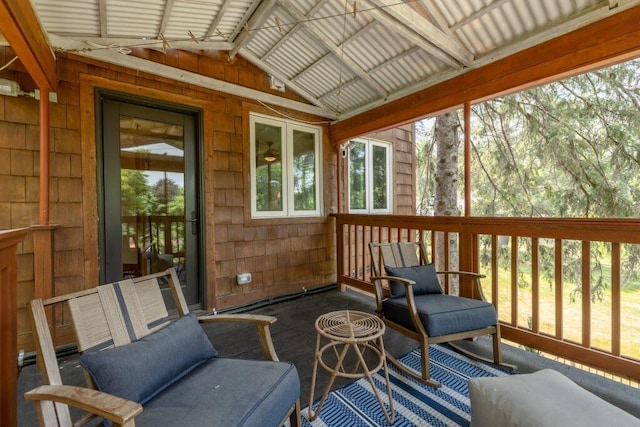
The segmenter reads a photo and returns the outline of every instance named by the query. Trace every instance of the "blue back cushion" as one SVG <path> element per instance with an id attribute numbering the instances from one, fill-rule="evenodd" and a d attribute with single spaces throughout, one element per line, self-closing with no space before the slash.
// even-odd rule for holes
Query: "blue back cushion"
<path id="1" fill-rule="evenodd" d="M 217 356 L 217 352 L 204 332 L 193 313 L 189 313 L 158 331 L 130 344 L 102 351 L 86 352 L 79 357 L 80 364 L 88 371 L 99 390 L 143 404 L 170 385 L 204 362 Z"/>
<path id="2" fill-rule="evenodd" d="M 404 267 L 395 267 L 385 266 L 387 275 L 411 280 L 416 283 L 413 287 L 414 295 L 438 294 L 442 294 L 442 290 L 433 264 L 427 264 L 418 266 Z M 405 297 L 405 289 L 404 284 L 398 281 L 390 280 L 390 291 L 392 298 Z"/>

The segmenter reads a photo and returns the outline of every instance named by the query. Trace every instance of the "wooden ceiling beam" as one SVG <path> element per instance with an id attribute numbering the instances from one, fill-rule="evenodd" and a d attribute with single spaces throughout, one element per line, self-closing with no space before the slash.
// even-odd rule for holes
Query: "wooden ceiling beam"
<path id="1" fill-rule="evenodd" d="M 295 4 L 287 0 L 278 0 L 278 4 L 295 20 L 302 23 L 304 28 L 329 51 L 333 53 L 337 60 L 367 83 L 369 87 L 376 91 L 380 98 L 386 98 L 388 94 L 385 88 L 355 61 L 347 55 L 344 55 L 344 44 L 340 46 L 333 43 L 329 38 L 315 22 L 306 20 L 305 16 L 298 8 Z"/>
<path id="2" fill-rule="evenodd" d="M 216 36 L 221 37 L 220 34 L 217 34 L 218 25 L 219 25 L 228 9 L 231 3 L 231 0 L 225 0 L 216 13 L 215 17 L 204 36 L 203 40 L 207 40 L 215 34 L 216 32 Z M 223 40 L 225 35 L 222 35 Z"/>
<path id="3" fill-rule="evenodd" d="M 27 71 L 40 88 L 55 91 L 57 84 L 55 57 L 48 43 L 46 36 L 30 3 L 22 0 L 0 0 L 0 30 Z"/>
<path id="4" fill-rule="evenodd" d="M 475 12 L 466 17 L 462 20 L 458 22 L 451 27 L 451 31 L 455 31 L 464 26 L 478 19 L 487 14 L 493 10 L 500 7 L 504 5 L 509 0 L 494 0 L 489 4 L 481 8 Z"/>
<path id="5" fill-rule="evenodd" d="M 107 11 L 107 0 L 99 0 L 99 15 L 100 29 L 100 33 L 101 37 L 107 37 L 108 33 L 107 26 L 108 28 Z"/>
<path id="6" fill-rule="evenodd" d="M 457 39 L 445 33 L 435 25 L 425 19 L 407 4 L 399 3 L 395 0 L 368 0 L 387 14 L 395 19 L 406 28 L 408 32 L 413 32 L 437 49 L 441 51 L 463 65 L 467 66 L 471 64 L 474 59 L 473 55 L 460 44 Z"/>
<path id="7" fill-rule="evenodd" d="M 256 0 L 249 9 L 232 35 L 227 39 L 235 44 L 229 53 L 229 58 L 233 59 L 237 53 L 247 45 L 253 36 L 252 32 L 260 28 L 265 21 L 269 18 L 273 8 L 275 7 L 277 0 Z"/>
<path id="8" fill-rule="evenodd" d="M 158 30 L 158 35 L 162 35 L 165 33 L 171 13 L 173 8 L 174 2 L 174 0 L 167 0 L 165 4 L 164 12 L 160 26 Z"/>
<path id="9" fill-rule="evenodd" d="M 434 25 L 435 25 L 449 37 L 453 37 L 452 32 L 449 28 L 445 18 L 435 5 L 433 0 L 418 0 L 418 2 L 422 7 L 423 10 L 431 20 Z"/>
<path id="10" fill-rule="evenodd" d="M 91 50 L 110 49 L 117 50 L 120 48 L 145 48 L 149 49 L 162 50 L 164 42 L 162 39 L 119 38 L 117 37 L 91 37 L 53 36 L 51 45 L 55 48 L 59 48 L 65 50 L 73 49 L 82 50 Z M 197 44 L 193 39 L 183 40 L 170 40 L 171 49 L 228 51 L 233 48 L 233 44 L 225 41 L 199 41 Z M 60 43 L 61 39 L 69 42 Z M 75 48 L 69 48 L 72 44 Z"/>
<path id="11" fill-rule="evenodd" d="M 284 26 L 289 27 L 284 36 L 277 41 L 261 58 L 263 61 L 267 61 L 269 57 L 277 51 L 281 46 L 285 44 L 289 39 L 302 24 L 300 22 L 296 22 L 296 23 L 292 25 L 288 23 Z M 327 0 L 319 0 L 313 7 L 306 15 L 308 17 L 312 17 L 323 7 L 324 7 Z"/>
<path id="12" fill-rule="evenodd" d="M 632 58 L 640 54 L 640 28 L 637 24 L 640 20 L 640 6 L 635 6 L 624 11 L 585 26 L 564 35 L 516 53 L 438 84 L 337 122 L 330 126 L 331 143 L 337 144 L 354 137 L 400 125 L 456 108 L 467 102 L 476 102 L 524 89 Z"/>

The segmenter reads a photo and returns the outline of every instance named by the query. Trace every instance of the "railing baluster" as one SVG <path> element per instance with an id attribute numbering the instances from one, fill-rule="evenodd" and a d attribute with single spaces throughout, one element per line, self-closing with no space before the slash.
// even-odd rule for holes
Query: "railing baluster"
<path id="1" fill-rule="evenodd" d="M 536 333 L 539 333 L 540 321 L 540 300 L 539 253 L 539 239 L 535 237 L 532 240 L 532 255 L 531 260 L 532 264 L 531 268 L 532 276 L 532 311 L 531 315 L 532 319 L 531 324 L 531 330 Z"/>
<path id="2" fill-rule="evenodd" d="M 510 237 L 511 241 L 511 324 L 514 326 L 518 326 L 518 237 L 513 235 Z"/>
<path id="3" fill-rule="evenodd" d="M 612 243 L 611 248 L 611 306 L 612 314 L 611 347 L 611 351 L 614 356 L 621 356 L 621 264 L 620 243 Z"/>
<path id="4" fill-rule="evenodd" d="M 555 277 L 555 306 L 556 338 L 560 340 L 564 339 L 563 332 L 563 277 L 563 241 L 560 239 L 555 239 L 554 273 Z"/>
<path id="5" fill-rule="evenodd" d="M 499 312 L 502 304 L 512 319 L 501 319 L 503 337 L 512 341 L 626 377 L 640 380 L 640 362 L 636 354 L 628 351 L 632 344 L 622 346 L 622 336 L 635 340 L 637 325 L 627 321 L 628 301 L 622 298 L 622 278 L 626 276 L 626 265 L 621 261 L 626 252 L 626 244 L 640 245 L 640 219 L 601 220 L 581 219 L 479 218 L 417 217 L 413 216 L 331 214 L 336 218 L 338 283 L 371 292 L 372 288 L 367 271 L 371 264 L 367 244 L 376 240 L 380 242 L 418 240 L 430 244 L 431 261 L 450 269 L 454 268 L 449 253 L 453 246 L 449 239 L 456 232 L 459 254 L 478 258 L 474 263 L 465 258 L 465 268 L 480 271 L 479 235 L 490 239 L 491 299 Z M 596 325 L 601 312 L 607 312 L 608 308 L 591 302 L 591 255 L 591 242 L 599 246 L 603 243 L 610 245 L 611 259 L 611 325 L 610 352 L 602 344 L 597 351 L 590 348 L 600 330 Z M 527 278 L 528 271 L 519 271 L 519 257 L 523 257 L 519 243 L 522 238 L 531 239 L 531 297 L 530 328 L 521 327 L 520 310 L 529 304 L 525 299 L 519 305 L 519 277 Z M 564 288 L 574 283 L 569 278 L 565 284 L 563 269 L 576 261 L 580 255 L 582 297 L 578 303 L 565 306 Z M 511 287 L 500 294 L 501 276 L 498 242 L 508 235 L 511 240 Z M 547 304 L 547 289 L 543 288 L 544 274 L 549 267 L 547 257 L 547 241 L 553 241 L 554 292 L 551 296 L 553 303 Z M 565 328 L 564 320 L 569 314 L 582 309 L 581 330 Z M 445 239 L 442 246 L 445 250 L 443 254 L 436 253 L 436 243 L 442 235 Z M 552 310 L 555 310 L 555 334 L 545 325 L 548 319 L 553 321 Z M 582 247 L 577 256 L 567 250 L 578 242 L 582 242 Z M 467 284 L 461 283 L 461 290 L 468 291 Z M 565 329 L 572 340 L 564 338 Z"/>
<path id="6" fill-rule="evenodd" d="M 349 251 L 348 256 L 348 275 L 352 277 L 353 267 L 353 252 L 352 248 L 353 244 L 353 234 L 355 229 L 355 225 L 350 224 L 348 227 L 348 243 L 349 241 L 348 247 Z"/>
<path id="7" fill-rule="evenodd" d="M 442 233 L 443 243 L 443 257 L 444 259 L 442 265 L 443 270 L 448 271 L 450 270 L 450 259 L 449 254 L 450 246 L 449 237 L 450 237 L 448 232 Z M 445 275 L 445 293 L 450 294 L 450 288 L 449 275 Z"/>
<path id="8" fill-rule="evenodd" d="M 591 347 L 591 262 L 590 241 L 582 241 L 582 275 L 581 273 L 582 281 L 581 287 L 582 291 L 582 345 L 586 347 Z"/>
<path id="9" fill-rule="evenodd" d="M 497 310 L 499 310 L 499 303 L 498 272 L 498 236 L 492 234 L 491 239 L 491 276 L 492 280 L 491 284 L 492 290 L 492 301 Z"/>
<path id="10" fill-rule="evenodd" d="M 437 248 L 436 242 L 437 236 L 436 238 L 437 233 L 435 231 L 431 231 L 431 261 L 435 266 L 437 262 L 437 255 L 436 246 Z"/>

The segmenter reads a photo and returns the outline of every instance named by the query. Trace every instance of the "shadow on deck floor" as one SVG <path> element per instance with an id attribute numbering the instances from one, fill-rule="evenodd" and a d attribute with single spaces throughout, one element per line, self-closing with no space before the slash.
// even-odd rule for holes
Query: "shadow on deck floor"
<path id="1" fill-rule="evenodd" d="M 374 313 L 375 303 L 373 298 L 351 291 L 339 292 L 334 289 L 324 292 L 307 295 L 287 301 L 249 310 L 250 313 L 276 316 L 278 320 L 271 328 L 274 344 L 280 360 L 293 362 L 298 370 L 301 383 L 301 404 L 304 408 L 308 403 L 312 376 L 313 358 L 316 336 L 314 324 L 317 317 L 325 312 L 349 309 Z M 503 354 L 506 362 L 517 365 L 519 373 L 528 373 L 544 368 L 553 368 L 570 378 L 576 383 L 615 405 L 640 418 L 640 390 L 551 360 L 511 346 L 503 345 Z M 262 358 L 255 329 L 250 325 L 205 325 L 205 330 L 220 354 L 225 357 Z M 41 384 L 41 378 L 34 364 L 23 369 L 18 379 L 18 426 L 37 426 L 37 418 L 34 404 L 23 399 L 25 392 Z M 59 359 L 63 382 L 70 385 L 85 385 L 82 370 L 77 363 L 77 355 L 72 355 Z M 389 329 L 385 336 L 385 349 L 398 358 L 415 348 L 418 344 Z M 473 348 L 479 353 L 486 354 L 491 352 L 490 340 L 481 338 L 472 343 L 462 343 Z M 325 372 L 320 372 L 317 379 L 315 397 L 320 396 L 329 378 Z M 332 388 L 338 388 L 352 380 L 337 379 Z"/>

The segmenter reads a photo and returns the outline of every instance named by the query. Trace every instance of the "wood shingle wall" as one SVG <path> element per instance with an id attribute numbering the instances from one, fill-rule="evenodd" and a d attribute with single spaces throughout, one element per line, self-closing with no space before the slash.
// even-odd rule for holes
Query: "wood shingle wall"
<path id="1" fill-rule="evenodd" d="M 335 282 L 335 229 L 327 214 L 338 211 L 337 152 L 329 143 L 328 126 L 323 128 L 323 216 L 319 218 L 256 220 L 250 218 L 249 148 L 248 117 L 250 112 L 274 115 L 270 110 L 252 100 L 199 87 L 68 54 L 58 54 L 57 73 L 60 81 L 57 92 L 58 102 L 51 104 L 51 140 L 50 219 L 55 228 L 51 295 L 59 295 L 97 285 L 99 268 L 98 251 L 98 207 L 96 164 L 95 91 L 101 89 L 188 106 L 202 111 L 201 174 L 205 217 L 203 222 L 206 309 L 221 309 Z M 38 222 L 39 136 L 38 101 L 28 97 L 0 96 L 0 229 L 35 226 Z M 222 53 L 163 52 L 139 50 L 133 55 L 270 93 L 268 76 L 241 58 L 230 64 Z M 413 196 L 413 129 L 409 126 L 403 129 L 389 130 L 375 137 L 396 143 L 395 213 L 408 214 L 415 212 Z M 35 296 L 34 240 L 29 234 L 18 250 L 18 348 L 34 350 L 25 309 L 26 302 Z M 34 84 L 17 60 L 0 77 L 18 81 L 24 91 L 34 91 Z M 55 313 L 61 342 L 68 341 L 63 313 Z M 241 286 L 236 284 L 236 273 L 252 272 L 252 284 Z M 296 119 L 316 121 L 322 119 L 293 111 L 282 111 Z M 0 66 L 14 57 L 10 48 L 1 48 Z M 272 92 L 299 101 L 296 94 Z"/>

